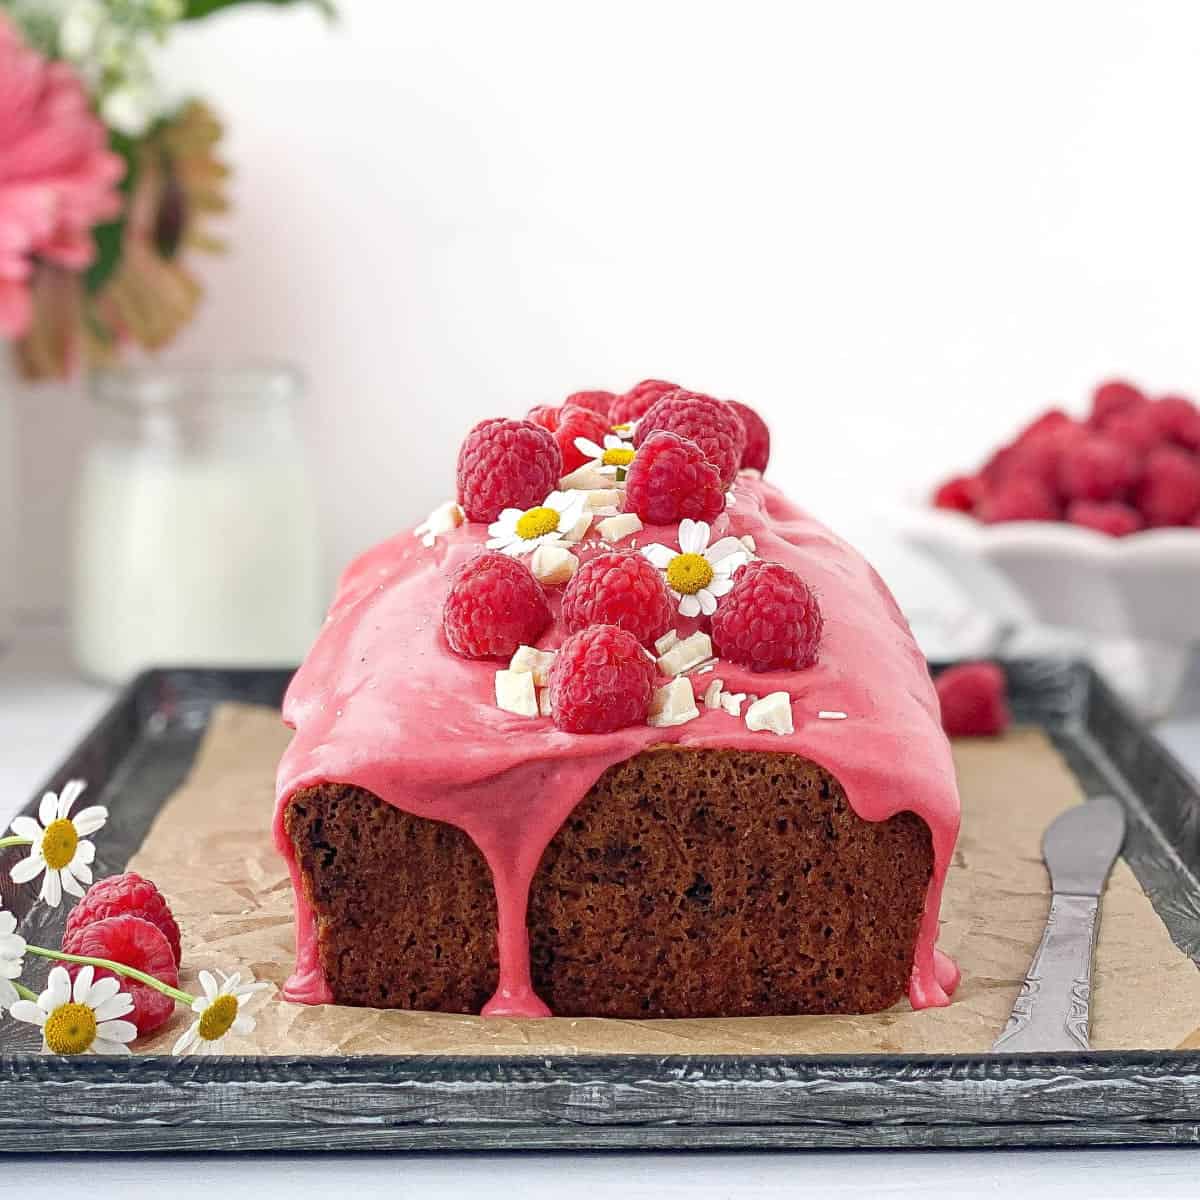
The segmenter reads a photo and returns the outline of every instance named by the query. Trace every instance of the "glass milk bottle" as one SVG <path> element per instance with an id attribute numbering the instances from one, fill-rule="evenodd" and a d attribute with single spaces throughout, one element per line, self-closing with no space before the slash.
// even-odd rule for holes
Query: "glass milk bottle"
<path id="1" fill-rule="evenodd" d="M 98 428 L 81 476 L 78 497 L 72 625 L 77 664 L 86 675 L 118 683 L 149 665 L 280 666 L 300 662 L 322 617 L 315 511 L 292 410 L 300 389 L 297 374 L 283 368 L 236 369 L 141 369 L 98 373 L 92 381 Z"/>

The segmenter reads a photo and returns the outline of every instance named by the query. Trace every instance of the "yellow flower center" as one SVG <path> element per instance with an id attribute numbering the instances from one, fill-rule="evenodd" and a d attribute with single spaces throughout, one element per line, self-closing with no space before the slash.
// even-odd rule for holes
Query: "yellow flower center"
<path id="1" fill-rule="evenodd" d="M 218 996 L 210 1003 L 202 1014 L 199 1023 L 199 1034 L 202 1039 L 209 1041 L 218 1040 L 228 1032 L 238 1014 L 238 1003 L 235 996 L 223 994 Z"/>
<path id="2" fill-rule="evenodd" d="M 714 575 L 713 567 L 701 554 L 684 553 L 674 557 L 668 565 L 666 575 L 668 584 L 673 590 L 682 595 L 693 595 L 710 584 Z"/>
<path id="3" fill-rule="evenodd" d="M 60 871 L 72 861 L 78 847 L 79 837 L 73 822 L 65 817 L 54 821 L 45 829 L 42 839 L 42 854 L 49 868 Z"/>
<path id="4" fill-rule="evenodd" d="M 522 540 L 529 540 L 555 532 L 559 526 L 560 514 L 554 509 L 546 505 L 529 509 L 516 522 L 516 533 Z"/>
<path id="5" fill-rule="evenodd" d="M 88 1005 L 71 1002 L 57 1007 L 49 1016 L 44 1027 L 45 1042 L 49 1050 L 59 1055 L 78 1055 L 89 1049 L 96 1037 L 97 1024 L 94 1012 Z"/>
<path id="6" fill-rule="evenodd" d="M 627 467 L 633 460 L 635 453 L 633 449 L 617 447 L 606 449 L 603 456 L 603 465 L 610 466 Z"/>

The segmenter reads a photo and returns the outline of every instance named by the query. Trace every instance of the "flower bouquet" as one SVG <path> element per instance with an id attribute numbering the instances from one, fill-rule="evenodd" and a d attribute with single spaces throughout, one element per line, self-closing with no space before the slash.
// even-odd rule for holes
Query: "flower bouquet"
<path id="1" fill-rule="evenodd" d="M 225 209 L 228 169 L 217 155 L 222 126 L 200 99 L 171 100 L 154 75 L 152 52 L 176 26 L 248 0 L 0 0 L 0 338 L 12 341 L 19 370 L 28 378 L 64 377 L 82 365 L 111 363 L 130 345 L 153 351 L 165 346 L 194 315 L 203 290 L 188 264 L 189 252 L 222 249 L 206 223 Z"/>

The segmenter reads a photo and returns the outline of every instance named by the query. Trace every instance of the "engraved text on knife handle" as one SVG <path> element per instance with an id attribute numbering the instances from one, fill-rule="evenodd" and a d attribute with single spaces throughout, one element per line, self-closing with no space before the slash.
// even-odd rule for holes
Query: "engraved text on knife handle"
<path id="1" fill-rule="evenodd" d="M 1085 1050 L 1089 1048 L 1089 1009 L 1092 968 L 1099 902 L 1097 897 L 1055 893 L 1043 936 L 1003 1034 L 992 1048 L 998 1052 L 1043 1052 Z"/>

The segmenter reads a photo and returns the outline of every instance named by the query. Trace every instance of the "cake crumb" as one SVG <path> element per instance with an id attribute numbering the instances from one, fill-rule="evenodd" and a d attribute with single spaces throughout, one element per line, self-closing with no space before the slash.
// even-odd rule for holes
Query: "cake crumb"
<path id="1" fill-rule="evenodd" d="M 503 669 L 496 672 L 495 683 L 496 703 L 499 708 L 516 715 L 533 717 L 538 715 L 538 703 L 533 673 L 529 671 L 514 671 L 510 669 Z"/>
<path id="2" fill-rule="evenodd" d="M 635 513 L 624 513 L 605 518 L 598 523 L 597 529 L 603 539 L 609 542 L 617 542 L 642 530 L 644 525 Z"/>
<path id="3" fill-rule="evenodd" d="M 718 678 L 711 681 L 704 695 L 704 703 L 706 708 L 712 710 L 721 708 L 721 698 L 724 685 L 722 680 Z"/>
<path id="4" fill-rule="evenodd" d="M 680 641 L 677 630 L 672 629 L 656 640 L 654 644 L 658 655 L 663 655 Z"/>
<path id="5" fill-rule="evenodd" d="M 567 583 L 574 575 L 579 565 L 578 559 L 567 547 L 558 542 L 548 542 L 537 546 L 529 560 L 530 569 L 535 578 L 545 586 L 556 586 Z"/>
<path id="6" fill-rule="evenodd" d="M 757 700 L 747 709 L 745 717 L 746 727 L 752 731 L 769 730 L 780 736 L 794 732 L 790 694 L 784 691 L 777 691 Z"/>
<path id="7" fill-rule="evenodd" d="M 691 684 L 686 678 L 678 677 L 656 690 L 652 699 L 648 724 L 657 728 L 681 725 L 700 716 Z"/>
<path id="8" fill-rule="evenodd" d="M 664 675 L 676 676 L 713 658 L 711 637 L 700 630 L 685 639 L 679 640 L 659 657 L 657 665 Z"/>
<path id="9" fill-rule="evenodd" d="M 532 674 L 535 686 L 542 687 L 547 685 L 550 670 L 555 658 L 555 651 L 545 651 L 526 645 L 521 645 L 513 655 L 508 668 L 512 672 Z"/>

